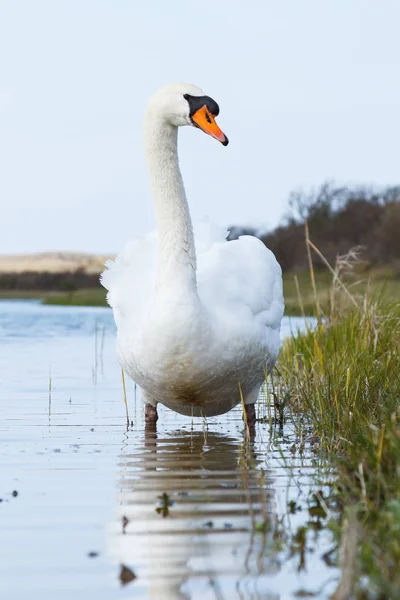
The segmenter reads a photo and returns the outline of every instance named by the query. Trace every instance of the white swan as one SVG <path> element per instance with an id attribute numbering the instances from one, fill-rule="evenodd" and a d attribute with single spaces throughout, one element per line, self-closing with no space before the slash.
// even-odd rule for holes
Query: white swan
<path id="1" fill-rule="evenodd" d="M 284 308 L 281 269 L 273 254 L 256 237 L 244 236 L 226 243 L 226 231 L 205 222 L 194 235 L 183 183 L 178 163 L 177 136 L 178 127 L 189 125 L 197 127 L 227 146 L 228 140 L 215 121 L 219 106 L 199 88 L 188 84 L 172 84 L 161 89 L 150 99 L 145 120 L 145 148 L 155 208 L 157 231 L 143 239 L 130 242 L 114 261 L 109 261 L 101 279 L 108 292 L 108 302 L 113 308 L 117 329 L 118 358 L 123 369 L 142 389 L 146 403 L 146 421 L 156 420 L 158 402 L 181 414 L 199 416 L 217 415 L 228 411 L 240 402 L 242 392 L 249 423 L 253 424 L 255 417 L 254 405 L 267 370 L 272 368 L 276 360 L 280 344 L 280 326 Z"/>

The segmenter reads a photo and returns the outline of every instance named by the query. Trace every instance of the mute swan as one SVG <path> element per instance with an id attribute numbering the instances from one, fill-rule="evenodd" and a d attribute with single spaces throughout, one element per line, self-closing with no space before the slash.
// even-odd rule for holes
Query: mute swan
<path id="1" fill-rule="evenodd" d="M 151 97 L 147 110 L 144 129 L 145 147 L 156 218 L 156 233 L 129 243 L 113 262 L 109 260 L 101 277 L 102 284 L 108 291 L 108 302 L 112 306 L 117 327 L 117 349 L 119 361 L 124 370 L 142 389 L 146 406 L 146 422 L 157 421 L 157 404 L 161 403 L 182 415 L 209 416 L 225 413 L 238 404 L 243 396 L 249 426 L 255 423 L 255 403 L 265 376 L 265 370 L 271 370 L 276 360 L 280 344 L 280 326 L 284 308 L 281 269 L 273 254 L 256 237 L 244 236 L 229 242 L 225 241 L 227 232 L 204 222 L 194 234 L 177 155 L 177 127 L 190 125 L 199 128 L 226 146 L 229 140 L 216 124 L 215 118 L 219 112 L 218 104 L 200 89 L 190 84 L 172 84 L 161 89 Z"/>

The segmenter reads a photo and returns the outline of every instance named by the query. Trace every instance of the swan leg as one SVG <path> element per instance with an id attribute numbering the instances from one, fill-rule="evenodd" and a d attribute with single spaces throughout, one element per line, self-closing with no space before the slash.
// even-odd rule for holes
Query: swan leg
<path id="1" fill-rule="evenodd" d="M 246 415 L 246 421 L 249 428 L 251 429 L 255 427 L 256 419 L 256 415 L 255 404 L 258 398 L 260 390 L 260 385 L 251 390 L 244 398 L 244 407 Z"/>
<path id="2" fill-rule="evenodd" d="M 156 407 L 149 403 L 147 403 L 145 407 L 145 423 L 148 424 L 152 423 L 156 423 L 158 419 L 158 416 L 157 407 Z"/>
<path id="3" fill-rule="evenodd" d="M 245 405 L 246 419 L 247 424 L 249 428 L 254 428 L 255 426 L 256 420 L 256 416 L 255 405 L 253 404 L 247 404 L 249 405 Z"/>
<path id="4" fill-rule="evenodd" d="M 148 425 L 151 423 L 157 423 L 158 419 L 158 416 L 157 407 L 152 405 L 153 404 L 146 404 L 146 407 L 144 413 L 144 419 L 146 424 Z"/>
<path id="5" fill-rule="evenodd" d="M 154 400 L 146 394 L 144 394 L 144 399 L 146 403 L 145 406 L 145 423 L 148 424 L 156 423 L 158 419 L 157 404 L 158 404 L 156 400 Z"/>

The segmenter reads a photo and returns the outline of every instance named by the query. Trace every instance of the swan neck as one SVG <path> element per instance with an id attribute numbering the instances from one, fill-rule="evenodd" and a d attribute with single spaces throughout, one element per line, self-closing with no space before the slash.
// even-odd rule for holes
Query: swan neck
<path id="1" fill-rule="evenodd" d="M 158 242 L 158 265 L 157 284 L 171 286 L 179 284 L 191 288 L 196 289 L 196 259 L 193 229 L 187 200 L 178 161 L 177 144 L 178 128 L 148 112 L 145 124 L 145 141 L 147 160 L 152 194 L 154 200 Z"/>

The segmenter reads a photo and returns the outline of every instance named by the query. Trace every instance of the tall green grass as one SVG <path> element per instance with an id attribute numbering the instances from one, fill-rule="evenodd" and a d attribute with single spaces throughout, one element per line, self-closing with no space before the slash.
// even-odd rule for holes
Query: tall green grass
<path id="1" fill-rule="evenodd" d="M 343 577 L 334 597 L 338 600 L 342 598 L 379 599 L 400 597 L 400 304 L 389 301 L 385 295 L 372 292 L 368 287 L 356 293 L 350 291 L 343 282 L 342 272 L 352 266 L 348 257 L 338 262 L 335 269 L 329 268 L 331 280 L 326 300 L 322 307 L 318 301 L 318 289 L 314 291 L 314 313 L 318 320 L 317 326 L 286 341 L 280 355 L 278 367 L 281 377 L 280 382 L 289 396 L 292 409 L 302 415 L 313 431 L 313 438 L 319 439 L 320 448 L 325 451 L 337 474 L 336 486 L 341 510 L 337 533 L 341 546 L 340 558 Z"/>

